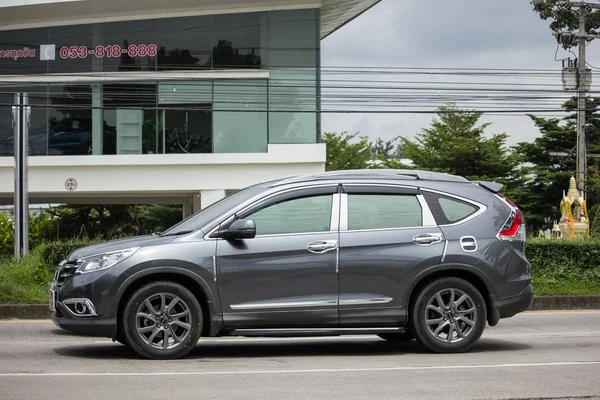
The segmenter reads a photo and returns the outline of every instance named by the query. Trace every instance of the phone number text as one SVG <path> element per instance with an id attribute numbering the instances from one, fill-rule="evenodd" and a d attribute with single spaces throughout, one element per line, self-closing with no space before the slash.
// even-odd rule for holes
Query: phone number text
<path id="1" fill-rule="evenodd" d="M 132 57 L 155 57 L 157 54 L 157 46 L 154 44 L 140 44 L 138 45 L 132 44 L 125 47 L 119 45 L 97 46 L 94 48 L 89 50 L 87 46 L 67 46 L 61 47 L 59 52 L 62 59 L 83 59 L 92 56 L 96 58 L 116 58 L 125 55 Z"/>

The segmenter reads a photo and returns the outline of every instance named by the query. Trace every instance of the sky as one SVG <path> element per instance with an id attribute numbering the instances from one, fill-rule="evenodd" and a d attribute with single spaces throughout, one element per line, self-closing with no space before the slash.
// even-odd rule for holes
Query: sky
<path id="1" fill-rule="evenodd" d="M 407 68 L 426 73 L 415 75 L 394 73 L 386 75 L 371 73 L 344 75 L 347 80 L 368 86 L 389 85 L 389 81 L 403 81 L 397 85 L 407 87 L 414 81 L 415 85 L 435 88 L 434 95 L 429 104 L 438 107 L 452 100 L 461 108 L 472 109 L 483 103 L 462 101 L 445 88 L 452 87 L 466 89 L 467 97 L 477 93 L 476 89 L 493 82 L 501 87 L 516 88 L 545 86 L 556 90 L 548 104 L 561 104 L 573 94 L 563 91 L 560 77 L 561 61 L 555 61 L 557 43 L 546 21 L 541 20 L 527 0 L 382 0 L 379 4 L 322 41 L 323 93 L 325 104 L 332 91 L 327 89 L 328 81 L 340 77 L 340 71 L 359 67 L 373 73 L 373 68 L 390 67 L 397 72 Z M 377 114 L 373 113 L 323 113 L 322 120 L 322 132 L 358 132 L 373 139 L 380 137 L 387 140 L 399 136 L 412 137 L 430 124 L 435 115 L 430 114 L 398 113 Z M 512 145 L 522 141 L 532 141 L 540 134 L 529 117 L 522 113 L 506 115 L 500 114 L 482 116 L 481 122 L 491 122 L 485 134 L 508 133 L 507 145 Z M 540 69 L 548 71 L 528 76 L 442 76 L 436 68 L 503 69 L 527 70 Z M 593 65 L 600 65 L 600 40 L 587 45 L 587 61 Z M 543 107 L 547 100 L 528 100 L 523 107 Z M 511 103 L 505 97 L 488 102 L 496 107 Z M 561 48 L 556 55 L 558 59 L 569 57 L 568 53 Z M 398 89 L 393 94 L 401 96 L 410 94 L 408 90 Z M 383 109 L 363 104 L 362 109 Z M 594 82 L 591 90 L 597 90 L 598 84 Z M 338 111 L 340 107 L 332 106 L 331 110 Z M 453 86 L 441 81 L 458 83 Z M 383 79 L 388 83 L 376 83 Z M 424 109 L 418 106 L 413 110 Z"/>

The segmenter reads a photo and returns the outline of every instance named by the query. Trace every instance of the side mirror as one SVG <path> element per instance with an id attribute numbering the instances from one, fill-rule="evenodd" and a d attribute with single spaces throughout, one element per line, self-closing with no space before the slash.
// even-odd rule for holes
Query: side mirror
<path id="1" fill-rule="evenodd" d="M 253 239 L 256 235 L 256 226 L 254 220 L 246 220 L 242 219 L 240 220 L 236 220 L 232 222 L 228 229 L 220 232 L 219 236 L 223 238 L 228 240 L 243 239 Z"/>

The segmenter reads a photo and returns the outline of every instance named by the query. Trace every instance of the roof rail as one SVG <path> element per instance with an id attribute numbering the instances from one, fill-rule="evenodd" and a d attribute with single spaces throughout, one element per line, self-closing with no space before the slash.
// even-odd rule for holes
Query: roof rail
<path id="1" fill-rule="evenodd" d="M 419 170 L 399 169 L 362 169 L 360 170 L 342 170 L 330 171 L 319 173 L 299 175 L 286 178 L 272 183 L 272 186 L 278 186 L 286 184 L 329 179 L 340 178 L 374 178 L 409 179 L 462 182 L 470 182 L 465 178 L 460 176 L 437 172 Z"/>

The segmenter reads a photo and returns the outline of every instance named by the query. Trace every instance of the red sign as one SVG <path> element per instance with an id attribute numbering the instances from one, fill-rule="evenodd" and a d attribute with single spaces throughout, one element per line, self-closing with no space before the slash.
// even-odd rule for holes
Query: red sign
<path id="1" fill-rule="evenodd" d="M 104 58 L 118 58 L 125 54 L 131 57 L 155 57 L 157 54 L 157 48 L 156 44 L 140 44 L 138 45 L 132 44 L 125 47 L 118 45 L 97 46 L 93 49 L 89 49 L 85 46 L 65 46 L 61 48 L 59 54 L 62 59 L 83 59 L 89 56 L 93 56 L 99 59 Z"/>

